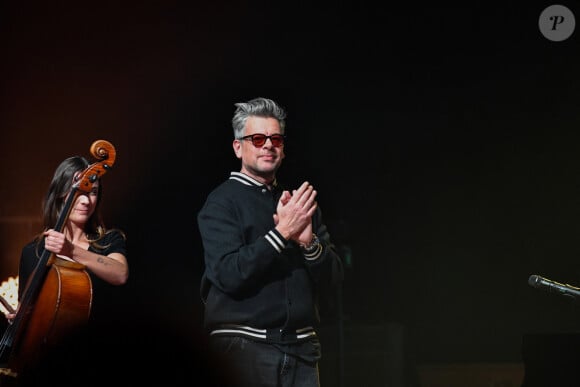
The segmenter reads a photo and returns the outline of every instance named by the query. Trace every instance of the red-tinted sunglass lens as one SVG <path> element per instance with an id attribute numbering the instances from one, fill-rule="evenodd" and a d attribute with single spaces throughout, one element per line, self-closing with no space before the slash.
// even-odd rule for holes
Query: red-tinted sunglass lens
<path id="1" fill-rule="evenodd" d="M 280 135 L 274 135 L 270 137 L 273 146 L 278 147 L 282 146 L 284 143 L 284 137 Z"/>
<path id="2" fill-rule="evenodd" d="M 266 140 L 266 136 L 261 134 L 256 134 L 251 137 L 252 144 L 257 147 L 259 147 L 263 146 Z"/>

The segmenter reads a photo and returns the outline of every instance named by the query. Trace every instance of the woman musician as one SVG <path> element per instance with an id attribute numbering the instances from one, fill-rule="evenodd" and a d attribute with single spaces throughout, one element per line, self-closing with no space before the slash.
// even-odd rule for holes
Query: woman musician
<path id="1" fill-rule="evenodd" d="M 42 204 L 42 210 L 44 230 L 23 247 L 19 265 L 19 299 L 21 299 L 25 286 L 35 267 L 44 248 L 62 259 L 74 261 L 84 265 L 91 277 L 94 284 L 104 282 L 113 285 L 122 285 L 126 283 L 129 272 L 128 268 L 125 233 L 117 228 L 107 229 L 101 217 L 99 210 L 101 199 L 102 185 L 99 178 L 93 183 L 91 191 L 80 193 L 71 207 L 69 215 L 60 232 L 53 228 L 64 207 L 67 197 L 71 192 L 73 185 L 81 172 L 90 165 L 89 161 L 83 157 L 75 156 L 66 159 L 57 167 Z M 15 314 L 6 314 L 9 321 L 14 318 Z M 94 296 L 98 301 L 98 293 Z"/>

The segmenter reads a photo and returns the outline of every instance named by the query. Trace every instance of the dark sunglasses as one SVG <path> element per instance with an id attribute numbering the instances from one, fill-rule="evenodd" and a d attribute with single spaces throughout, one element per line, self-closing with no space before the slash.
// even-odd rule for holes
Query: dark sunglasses
<path id="1" fill-rule="evenodd" d="M 280 147 L 284 145 L 285 136 L 280 134 L 275 134 L 268 136 L 264 134 L 252 134 L 239 138 L 239 140 L 250 140 L 255 147 L 260 147 L 264 145 L 267 139 L 269 139 L 274 147 Z"/>

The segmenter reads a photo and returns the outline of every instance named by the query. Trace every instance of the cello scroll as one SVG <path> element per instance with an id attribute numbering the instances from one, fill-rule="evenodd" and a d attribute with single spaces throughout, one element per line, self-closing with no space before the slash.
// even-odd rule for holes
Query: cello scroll
<path id="1" fill-rule="evenodd" d="M 97 140 L 91 145 L 90 150 L 92 156 L 101 161 L 93 163 L 84 170 L 73 187 L 83 192 L 89 192 L 92 188 L 93 183 L 97 180 L 113 166 L 116 158 L 116 151 L 113 145 L 109 142 L 105 140 Z"/>

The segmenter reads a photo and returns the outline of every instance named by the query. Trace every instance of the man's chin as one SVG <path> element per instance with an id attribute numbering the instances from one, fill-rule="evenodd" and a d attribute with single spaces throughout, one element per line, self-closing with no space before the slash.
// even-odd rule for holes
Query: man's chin
<path id="1" fill-rule="evenodd" d="M 278 168 L 279 168 L 280 164 L 275 161 L 271 161 L 273 162 L 262 162 L 259 166 L 259 168 L 260 172 L 265 173 L 275 173 Z"/>

